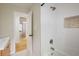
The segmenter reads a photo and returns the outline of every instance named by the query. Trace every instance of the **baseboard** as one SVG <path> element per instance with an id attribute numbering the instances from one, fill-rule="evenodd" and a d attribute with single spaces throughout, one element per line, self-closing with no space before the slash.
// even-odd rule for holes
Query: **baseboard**
<path id="1" fill-rule="evenodd" d="M 63 56 L 71 56 L 69 54 L 65 52 L 58 49 L 55 49 L 55 53 L 56 52 L 62 55 Z"/>

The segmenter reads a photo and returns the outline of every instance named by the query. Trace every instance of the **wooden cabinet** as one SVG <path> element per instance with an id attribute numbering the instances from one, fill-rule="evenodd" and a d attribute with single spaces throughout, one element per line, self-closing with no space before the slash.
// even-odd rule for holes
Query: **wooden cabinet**
<path id="1" fill-rule="evenodd" d="M 0 50 L 0 56 L 10 56 L 10 44 L 8 44 L 8 46 L 3 49 L 5 50 Z"/>
<path id="2" fill-rule="evenodd" d="M 1 49 L 0 51 L 0 57 L 1 55 Z"/>

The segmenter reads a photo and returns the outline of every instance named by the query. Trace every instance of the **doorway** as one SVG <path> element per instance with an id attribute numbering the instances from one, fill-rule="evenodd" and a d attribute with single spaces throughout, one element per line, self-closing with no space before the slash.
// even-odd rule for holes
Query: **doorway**
<path id="1" fill-rule="evenodd" d="M 32 36 L 29 35 L 32 35 L 32 20 L 31 15 L 32 17 L 32 12 L 27 13 L 19 12 L 15 12 L 14 16 L 15 14 L 15 18 L 13 19 L 15 19 L 14 26 L 14 35 L 15 39 L 14 37 L 15 41 L 15 54 L 19 56 L 22 55 L 20 56 L 24 55 L 22 56 L 26 55 L 24 56 L 28 55 L 32 55 Z"/>

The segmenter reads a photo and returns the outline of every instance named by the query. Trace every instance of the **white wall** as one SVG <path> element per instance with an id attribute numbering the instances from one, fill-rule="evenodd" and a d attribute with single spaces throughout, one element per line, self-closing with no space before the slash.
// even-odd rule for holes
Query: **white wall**
<path id="1" fill-rule="evenodd" d="M 79 55 L 79 35 L 78 37 L 79 33 L 79 28 L 64 28 L 64 17 L 67 17 L 72 16 L 79 15 L 79 4 L 57 4 L 55 5 L 57 9 L 56 10 L 56 14 L 54 14 L 58 16 L 56 17 L 57 21 L 57 31 L 56 44 L 56 48 L 62 51 L 68 55 Z"/>
<path id="2" fill-rule="evenodd" d="M 49 48 L 50 44 L 49 46 L 49 41 L 52 37 L 54 41 L 54 45 L 53 46 L 55 49 L 56 50 L 60 53 L 64 54 L 65 55 L 79 55 L 79 35 L 78 37 L 79 33 L 79 28 L 64 28 L 64 17 L 74 16 L 75 15 L 79 15 L 79 4 L 46 4 L 42 7 L 41 8 L 41 48 L 42 46 L 41 51 L 42 53 L 40 54 L 45 55 L 49 55 L 49 51 L 50 53 Z M 54 11 L 50 11 L 50 6 L 55 6 L 56 8 L 56 10 Z"/>
<path id="3" fill-rule="evenodd" d="M 40 27 L 40 4 L 35 4 L 32 6 L 33 16 L 33 55 L 39 56 L 41 52 L 41 48 L 40 50 L 41 46 L 40 48 L 41 35 L 40 32 L 41 34 Z"/>

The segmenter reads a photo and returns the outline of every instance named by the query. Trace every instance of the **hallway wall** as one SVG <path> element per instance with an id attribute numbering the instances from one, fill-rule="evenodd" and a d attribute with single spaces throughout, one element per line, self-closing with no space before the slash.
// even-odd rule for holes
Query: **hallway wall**
<path id="1" fill-rule="evenodd" d="M 33 55 L 38 56 L 42 55 L 41 54 L 41 31 L 40 27 L 41 29 L 40 24 L 40 4 L 35 4 L 33 5 L 31 10 L 33 11 Z"/>

